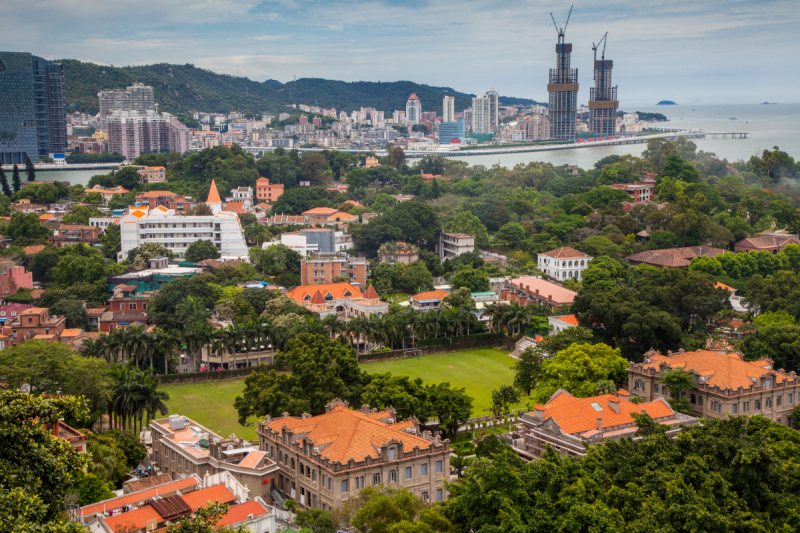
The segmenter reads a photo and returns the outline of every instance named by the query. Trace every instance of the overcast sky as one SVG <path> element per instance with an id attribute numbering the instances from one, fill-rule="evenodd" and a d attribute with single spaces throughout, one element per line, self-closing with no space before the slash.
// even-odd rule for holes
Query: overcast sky
<path id="1" fill-rule="evenodd" d="M 477 94 L 494 87 L 503 95 L 546 100 L 547 73 L 555 62 L 556 32 L 548 14 L 552 11 L 561 26 L 570 3 L 553 1 L 389 0 L 322 1 L 280 0 L 155 0 L 86 2 L 77 0 L 0 0 L 0 49 L 7 51 L 25 50 L 50 59 L 71 58 L 116 66 L 158 63 L 190 63 L 207 69 L 262 81 L 270 77 L 285 82 L 296 76 L 358 81 L 408 80 Z M 606 58 L 614 60 L 614 77 L 622 104 L 652 104 L 664 98 L 687 104 L 781 102 L 800 102 L 800 0 L 670 0 L 576 1 L 566 36 L 573 45 L 572 66 L 579 68 L 580 100 L 586 102 L 592 82 L 592 43 L 609 31 Z"/>

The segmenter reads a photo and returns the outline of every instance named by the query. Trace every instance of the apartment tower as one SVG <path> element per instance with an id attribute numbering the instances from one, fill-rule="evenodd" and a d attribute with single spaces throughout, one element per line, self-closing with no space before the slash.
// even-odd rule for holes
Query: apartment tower
<path id="1" fill-rule="evenodd" d="M 421 103 L 419 99 L 416 94 L 411 94 L 407 102 L 406 107 L 406 124 L 410 126 L 416 125 L 420 123 L 421 115 Z"/>
<path id="2" fill-rule="evenodd" d="M 116 111 L 134 111 L 145 115 L 148 111 L 156 112 L 158 104 L 154 100 L 154 92 L 152 87 L 144 85 L 140 83 L 137 83 L 124 89 L 117 89 L 98 92 L 99 108 L 100 129 L 107 132 L 107 117 Z"/>
<path id="3" fill-rule="evenodd" d="M 442 122 L 455 122 L 455 118 L 454 103 L 455 98 L 450 96 L 444 96 L 443 103 L 443 109 Z"/>

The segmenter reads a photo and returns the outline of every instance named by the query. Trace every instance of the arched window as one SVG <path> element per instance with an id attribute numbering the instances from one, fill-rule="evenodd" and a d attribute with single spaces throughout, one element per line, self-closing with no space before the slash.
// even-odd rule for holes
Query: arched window
<path id="1" fill-rule="evenodd" d="M 585 266 L 585 262 L 583 259 L 580 264 L 580 266 L 583 266 L 581 267 Z"/>

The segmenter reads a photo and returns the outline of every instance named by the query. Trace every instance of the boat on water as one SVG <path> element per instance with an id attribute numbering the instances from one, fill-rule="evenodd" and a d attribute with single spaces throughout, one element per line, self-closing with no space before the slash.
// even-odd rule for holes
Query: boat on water
<path id="1" fill-rule="evenodd" d="M 736 117 L 732 117 L 728 120 L 737 120 L 737 119 Z"/>

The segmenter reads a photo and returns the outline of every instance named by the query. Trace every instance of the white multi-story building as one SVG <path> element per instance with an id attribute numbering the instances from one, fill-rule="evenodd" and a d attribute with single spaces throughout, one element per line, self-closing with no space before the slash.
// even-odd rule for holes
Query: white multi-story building
<path id="1" fill-rule="evenodd" d="M 247 211 L 253 206 L 253 191 L 251 187 L 239 187 L 232 190 L 232 202 L 242 202 L 242 208 Z"/>
<path id="2" fill-rule="evenodd" d="M 459 233 L 443 233 L 440 234 L 440 239 L 437 251 L 441 260 L 443 261 L 449 258 L 456 257 L 464 253 L 475 251 L 475 237 L 471 235 Z"/>
<path id="3" fill-rule="evenodd" d="M 560 281 L 568 279 L 576 279 L 580 281 L 582 277 L 582 272 L 587 268 L 589 263 L 594 258 L 571 247 L 561 247 L 561 248 L 538 254 L 537 269 L 550 277 Z"/>
<path id="4" fill-rule="evenodd" d="M 455 98 L 450 96 L 444 96 L 443 103 L 443 109 L 442 122 L 448 123 L 451 122 L 455 122 L 455 117 L 454 102 Z"/>
<path id="5" fill-rule="evenodd" d="M 406 123 L 406 115 L 405 111 L 394 111 L 392 121 L 393 125 L 405 125 Z"/>
<path id="6" fill-rule="evenodd" d="M 119 222 L 121 229 L 121 250 L 119 256 L 120 261 L 126 259 L 131 250 L 147 242 L 155 242 L 173 252 L 176 257 L 183 257 L 190 244 L 200 240 L 208 240 L 214 244 L 222 258 L 247 258 L 248 250 L 238 216 L 232 212 L 223 212 L 208 216 L 184 215 L 160 206 L 150 210 L 142 217 L 130 213 L 122 217 Z"/>
<path id="7" fill-rule="evenodd" d="M 499 98 L 497 92 L 492 89 L 484 95 L 473 98 L 472 115 L 472 131 L 475 133 L 490 133 L 498 131 L 499 123 Z"/>
<path id="8" fill-rule="evenodd" d="M 419 99 L 416 94 L 411 94 L 407 102 L 405 115 L 406 117 L 406 124 L 411 126 L 419 124 L 421 116 L 421 103 Z"/>
<path id="9" fill-rule="evenodd" d="M 169 151 L 173 151 L 181 153 L 188 151 L 188 129 L 173 116 L 149 111 L 143 113 L 136 111 L 116 111 L 105 117 L 108 130 L 108 152 L 121 154 L 129 161 L 134 159 L 142 153 Z"/>
<path id="10" fill-rule="evenodd" d="M 145 86 L 140 83 L 135 83 L 125 89 L 118 89 L 101 91 L 97 94 L 99 102 L 99 129 L 103 131 L 107 131 L 107 117 L 116 111 L 133 111 L 141 113 L 146 113 L 149 111 L 156 112 L 158 104 L 154 100 L 154 92 L 152 86 Z"/>

